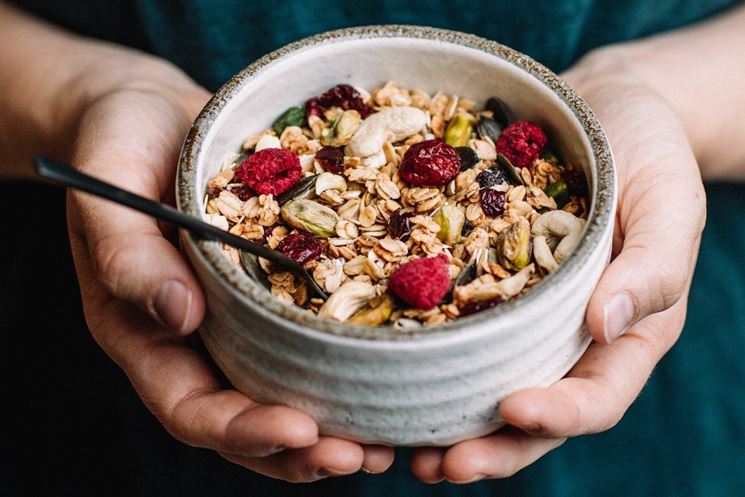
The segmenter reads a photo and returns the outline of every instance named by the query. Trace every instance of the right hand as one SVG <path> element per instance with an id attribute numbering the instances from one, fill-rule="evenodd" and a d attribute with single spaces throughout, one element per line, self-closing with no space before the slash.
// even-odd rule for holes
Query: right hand
<path id="1" fill-rule="evenodd" d="M 123 370 L 148 408 L 174 437 L 190 445 L 213 449 L 228 460 L 265 475 L 294 482 L 314 481 L 325 476 L 349 474 L 362 469 L 374 473 L 382 472 L 393 462 L 392 448 L 360 445 L 349 441 L 319 435 L 316 423 L 306 414 L 284 406 L 260 405 L 233 389 L 225 389 L 219 382 L 205 357 L 189 346 L 187 336 L 196 330 L 205 313 L 205 300 L 200 286 L 166 230 L 153 219 L 114 204 L 73 191 L 68 196 L 68 220 L 72 250 L 81 289 L 85 317 L 94 339 Z M 80 170 L 149 198 L 167 203 L 173 198 L 174 173 L 181 143 L 192 121 L 210 95 L 177 69 L 163 62 L 148 60 L 145 71 L 140 70 L 89 99 L 82 108 L 72 162 Z"/>

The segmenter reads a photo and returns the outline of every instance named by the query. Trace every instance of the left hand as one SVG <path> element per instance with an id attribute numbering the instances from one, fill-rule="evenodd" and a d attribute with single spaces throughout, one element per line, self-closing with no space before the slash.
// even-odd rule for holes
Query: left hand
<path id="1" fill-rule="evenodd" d="M 611 428 L 618 422 L 642 389 L 656 364 L 676 341 L 685 321 L 687 298 L 705 219 L 705 196 L 697 164 L 679 118 L 662 97 L 614 62 L 612 52 L 601 51 L 584 59 L 563 76 L 589 104 L 605 129 L 615 156 L 618 172 L 619 198 L 614 236 L 612 262 L 605 270 L 590 300 L 586 315 L 586 324 L 595 341 L 566 377 L 549 388 L 536 388 L 519 391 L 505 398 L 499 405 L 499 414 L 510 426 L 482 438 L 461 442 L 449 448 L 423 448 L 416 451 L 412 462 L 412 472 L 423 481 L 433 483 L 444 479 L 458 483 L 510 476 L 562 444 L 569 437 L 600 432 Z"/>

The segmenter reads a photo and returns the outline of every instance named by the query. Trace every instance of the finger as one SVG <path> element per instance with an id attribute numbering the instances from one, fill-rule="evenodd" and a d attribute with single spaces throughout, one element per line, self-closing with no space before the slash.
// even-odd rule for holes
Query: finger
<path id="1" fill-rule="evenodd" d="M 71 230 L 85 238 L 99 278 L 113 296 L 134 303 L 168 328 L 183 334 L 193 331 L 202 319 L 204 312 L 204 299 L 199 284 L 176 247 L 165 239 L 155 220 L 147 216 L 117 205 L 79 193 L 70 193 L 68 206 Z M 146 105 L 137 100 L 132 101 L 124 96 L 122 102 L 107 102 L 89 112 L 80 128 L 84 130 L 76 145 L 74 165 L 94 175 L 154 200 L 164 198 L 171 187 L 180 142 L 190 123 L 184 110 L 176 110 L 159 99 L 150 100 L 148 109 L 138 109 L 137 105 Z M 120 106 L 126 104 L 133 106 L 124 117 L 111 118 L 122 113 Z"/>
<path id="2" fill-rule="evenodd" d="M 412 459 L 411 466 L 411 470 L 414 475 L 424 483 L 434 484 L 444 480 L 446 478 L 441 469 L 442 461 L 447 449 L 436 447 L 424 447 L 416 449 Z"/>
<path id="3" fill-rule="evenodd" d="M 293 409 L 279 406 L 263 406 L 255 403 L 241 393 L 231 390 L 223 390 L 203 356 L 185 344 L 184 339 L 173 336 L 127 302 L 111 298 L 98 283 L 81 239 L 73 234 L 71 238 L 87 318 L 93 335 L 101 346 L 125 372 L 145 404 L 173 436 L 190 445 L 252 456 L 263 456 L 288 448 L 309 447 L 318 441 L 317 425 L 309 416 Z"/>
<path id="4" fill-rule="evenodd" d="M 293 482 L 309 482 L 318 480 L 326 477 L 347 475 L 357 472 L 361 469 L 365 457 L 362 447 L 357 443 L 330 437 L 321 437 L 315 445 L 303 449 L 289 450 L 263 458 L 254 458 L 228 453 L 220 454 L 230 461 L 267 476 Z"/>
<path id="5" fill-rule="evenodd" d="M 526 466 L 532 463 L 546 453 L 561 445 L 566 439 L 555 439 L 535 437 L 511 427 L 506 427 L 492 435 L 459 443 L 455 445 L 446 452 L 442 461 L 441 470 L 447 480 L 453 483 L 469 483 L 483 479 L 504 478 L 510 477 Z"/>
<path id="6" fill-rule="evenodd" d="M 610 343 L 628 330 L 630 326 L 649 315 L 668 309 L 678 301 L 688 287 L 705 218 L 705 196 L 692 155 L 679 153 L 651 157 L 651 160 L 671 160 L 678 169 L 671 171 L 669 167 L 657 167 L 635 172 L 634 186 L 624 187 L 624 197 L 619 200 L 618 228 L 624 235 L 622 251 L 605 270 L 589 302 L 586 315 L 588 329 L 594 338 L 601 343 Z M 664 198 L 659 197 L 665 191 Z"/>
<path id="7" fill-rule="evenodd" d="M 377 474 L 386 471 L 392 464 L 394 460 L 394 451 L 392 447 L 377 445 L 362 445 L 362 447 L 364 454 L 362 466 L 362 470 L 368 473 Z"/>
<path id="8" fill-rule="evenodd" d="M 617 423 L 645 385 L 655 365 L 673 342 L 683 324 L 685 301 L 681 300 L 669 310 L 649 317 L 637 324 L 626 334 L 610 345 L 593 344 L 566 377 L 549 388 L 543 389 L 526 389 L 510 395 L 500 403 L 499 414 L 508 423 L 530 433 L 547 437 L 567 437 L 599 432 L 609 429 Z M 665 342 L 661 342 L 654 337 L 669 336 Z"/>

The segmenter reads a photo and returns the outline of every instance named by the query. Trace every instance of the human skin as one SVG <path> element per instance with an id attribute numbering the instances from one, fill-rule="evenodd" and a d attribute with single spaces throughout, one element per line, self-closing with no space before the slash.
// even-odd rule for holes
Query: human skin
<path id="1" fill-rule="evenodd" d="M 737 139 L 738 122 L 745 106 L 745 70 L 737 47 L 745 46 L 745 8 L 738 8 L 715 20 L 668 35 L 592 51 L 564 76 L 593 107 L 608 135 L 618 164 L 620 192 L 612 261 L 593 294 L 585 319 L 595 341 L 567 377 L 548 389 L 529 389 L 514 394 L 500 403 L 500 415 L 513 426 L 481 439 L 463 442 L 447 449 L 419 448 L 412 461 L 412 471 L 425 482 L 464 482 L 509 476 L 561 444 L 568 437 L 607 430 L 618 421 L 644 385 L 656 363 L 677 340 L 685 318 L 686 300 L 705 217 L 705 200 L 699 172 L 715 178 L 745 178 L 745 143 Z M 311 417 L 287 407 L 259 405 L 237 391 L 223 388 L 205 359 L 188 344 L 205 311 L 202 289 L 175 246 L 172 232 L 147 217 L 77 192 L 68 193 L 70 239 L 87 323 L 95 340 L 125 372 L 146 405 L 172 435 L 190 445 L 213 449 L 229 460 L 263 474 L 291 481 L 307 481 L 359 471 L 382 472 L 392 463 L 393 449 L 321 436 Z M 10 48 L 0 52 L 0 177 L 31 178 L 31 157 L 38 152 L 51 155 L 89 173 L 153 199 L 172 201 L 175 166 L 182 138 L 209 94 L 168 62 L 128 49 L 70 35 L 0 2 L 0 46 Z M 714 79 L 706 75 L 725 73 L 729 77 Z M 684 69 L 696 60 L 696 72 Z"/>

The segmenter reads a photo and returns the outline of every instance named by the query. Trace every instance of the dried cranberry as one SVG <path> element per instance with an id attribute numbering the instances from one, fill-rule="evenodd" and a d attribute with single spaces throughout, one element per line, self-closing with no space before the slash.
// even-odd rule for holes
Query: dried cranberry
<path id="1" fill-rule="evenodd" d="M 568 187 L 569 191 L 572 195 L 585 196 L 588 192 L 588 188 L 586 178 L 582 170 L 576 169 L 565 170 L 563 176 L 564 180 Z"/>
<path id="2" fill-rule="evenodd" d="M 483 212 L 488 216 L 495 217 L 502 214 L 504 212 L 505 202 L 505 193 L 489 188 L 480 189 L 480 198 Z"/>
<path id="3" fill-rule="evenodd" d="M 315 158 L 326 171 L 336 174 L 342 174 L 344 167 L 344 153 L 342 147 L 337 147 L 325 146 L 315 153 Z"/>
<path id="4" fill-rule="evenodd" d="M 502 299 L 498 297 L 488 300 L 468 302 L 466 305 L 459 309 L 460 313 L 459 316 L 462 317 L 477 313 L 495 307 L 500 304 L 506 302 Z"/>
<path id="5" fill-rule="evenodd" d="M 387 225 L 390 235 L 399 239 L 404 242 L 408 240 L 412 230 L 412 224 L 410 219 L 415 214 L 411 212 L 406 213 L 402 213 L 400 209 L 391 214 Z"/>
<path id="6" fill-rule="evenodd" d="M 352 86 L 345 84 L 340 84 L 328 90 L 319 96 L 309 99 L 306 103 L 306 114 L 320 116 L 324 110 L 333 107 L 339 107 L 345 110 L 353 109 L 358 111 L 363 119 L 372 113 L 373 109 L 363 101 L 361 94 Z"/>
<path id="7" fill-rule="evenodd" d="M 249 186 L 244 183 L 232 183 L 227 186 L 227 190 L 232 193 L 239 197 L 241 200 L 246 201 L 257 195 Z"/>
<path id="8" fill-rule="evenodd" d="M 260 194 L 270 194 L 277 195 L 292 187 L 303 176 L 298 156 L 289 150 L 271 148 L 258 151 L 251 155 L 236 168 L 235 176 L 249 186 L 256 192 Z"/>
<path id="9" fill-rule="evenodd" d="M 486 188 L 497 185 L 503 183 L 507 182 L 506 176 L 503 170 L 495 167 L 495 168 L 486 169 L 476 176 L 476 180 L 482 188 Z"/>
<path id="10" fill-rule="evenodd" d="M 302 265 L 319 258 L 323 251 L 323 247 L 320 241 L 310 233 L 304 232 L 300 232 L 288 235 L 280 241 L 276 249 L 297 262 Z"/>
<path id="11" fill-rule="evenodd" d="M 538 125 L 527 121 L 521 121 L 510 125 L 505 128 L 496 143 L 496 149 L 498 153 L 504 154 L 515 167 L 527 167 L 540 155 L 548 141 L 546 134 Z"/>
<path id="12" fill-rule="evenodd" d="M 437 139 L 433 139 L 411 145 L 404 155 L 399 171 L 400 177 L 408 183 L 421 186 L 435 186 L 444 185 L 456 177 L 460 170 L 461 160 L 459 155 L 455 148 Z"/>

